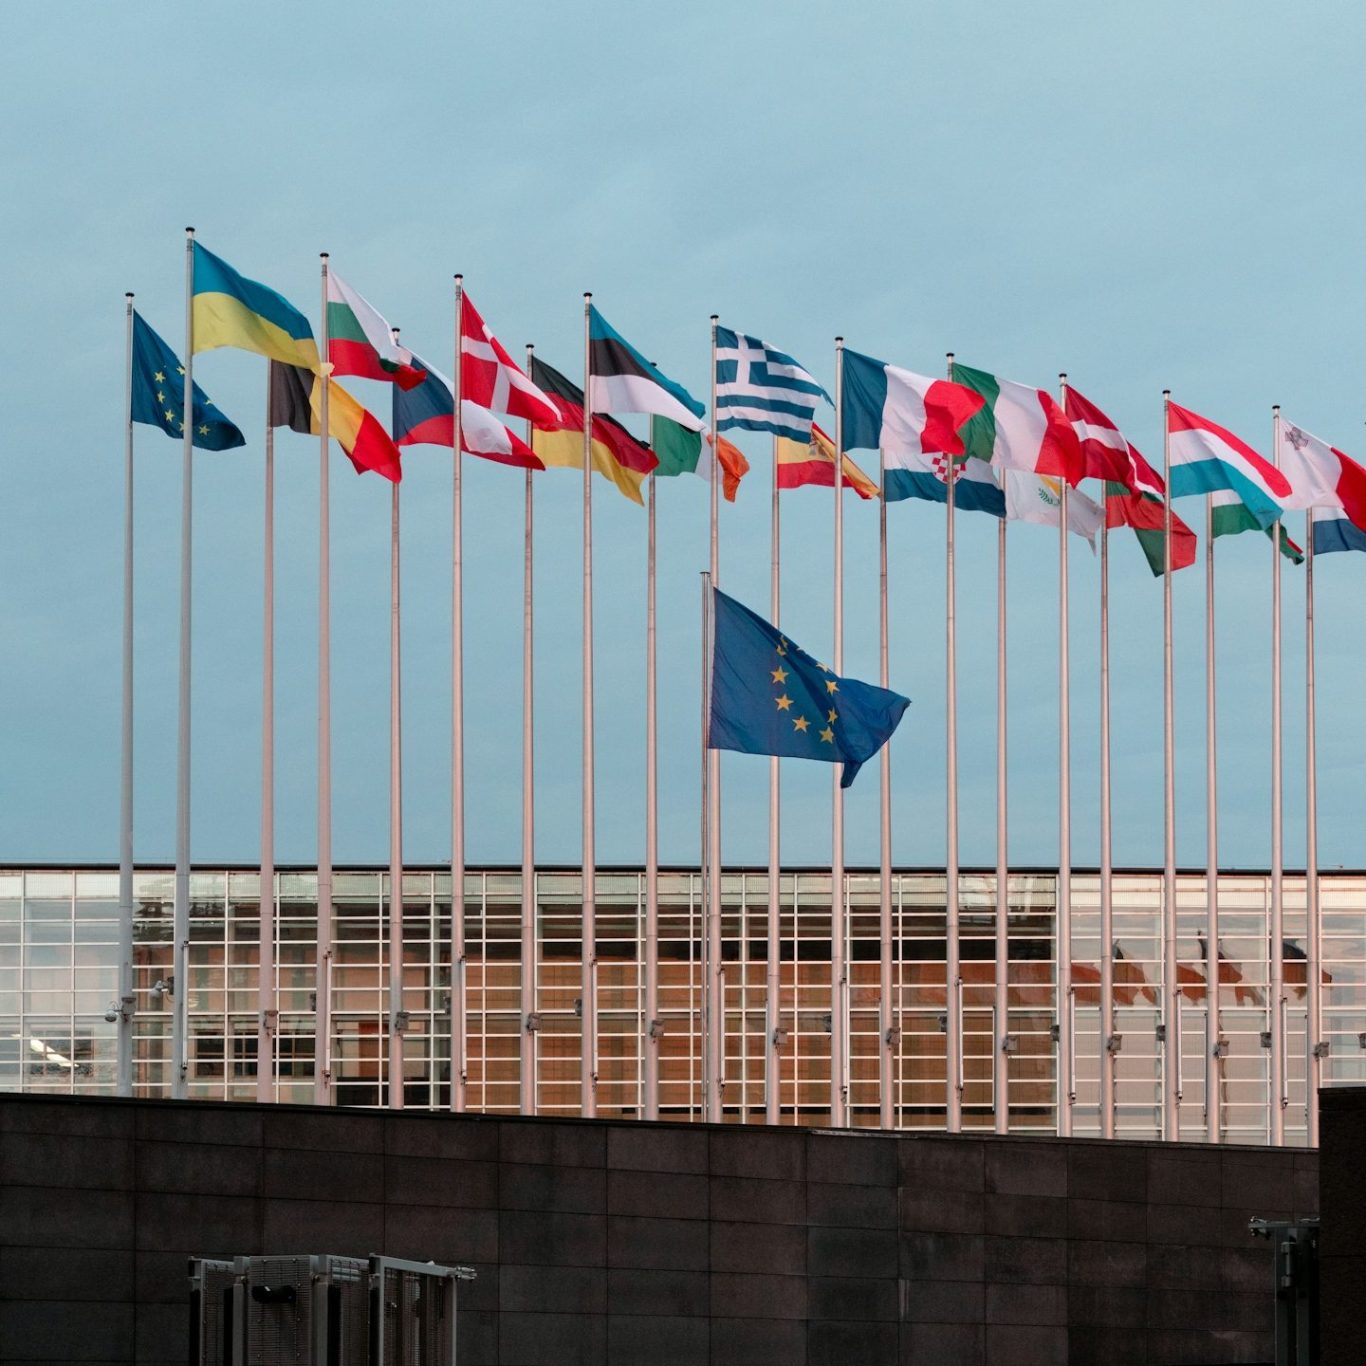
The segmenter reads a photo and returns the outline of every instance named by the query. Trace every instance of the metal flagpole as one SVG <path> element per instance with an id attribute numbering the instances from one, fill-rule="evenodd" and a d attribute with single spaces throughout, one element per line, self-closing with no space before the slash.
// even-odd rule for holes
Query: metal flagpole
<path id="1" fill-rule="evenodd" d="M 462 426 L 463 274 L 454 274 L 453 445 L 452 525 L 452 672 L 451 867 L 452 889 L 451 1006 L 451 1109 L 465 1111 L 467 1092 L 466 1025 L 465 851 L 465 822 L 463 708 L 463 591 Z"/>
<path id="2" fill-rule="evenodd" d="M 176 810 L 176 861 L 173 909 L 172 1018 L 172 1098 L 183 1099 L 188 1095 L 188 964 L 191 821 L 190 805 L 191 741 L 191 635 L 193 388 L 193 297 L 194 229 L 186 228 L 186 287 L 185 306 L 186 338 L 183 362 L 182 429 L 182 477 L 178 713 Z"/>
<path id="3" fill-rule="evenodd" d="M 842 765 L 835 764 L 832 773 L 832 829 L 831 1092 L 832 1126 L 843 1127 L 848 1124 L 849 1081 L 849 993 L 847 955 L 847 899 L 845 876 L 844 792 L 840 784 Z M 843 671 L 843 410 L 842 399 L 843 337 L 837 337 L 835 363 L 835 466 L 833 482 L 834 496 L 834 627 L 833 666 L 836 676 Z M 832 705 L 826 723 L 833 730 L 836 709 Z"/>
<path id="4" fill-rule="evenodd" d="M 708 1027 L 711 994 L 710 979 L 710 928 L 712 917 L 712 900 L 715 893 L 712 875 L 712 843 L 711 798 L 713 775 L 711 760 L 713 752 L 709 744 L 714 636 L 713 579 L 709 572 L 701 575 L 702 594 L 701 793 L 700 867 L 702 913 L 708 950 L 703 960 L 704 977 L 702 1035 L 703 1089 L 703 1120 L 711 1119 L 713 1113 L 710 1076 L 710 1031 Z"/>
<path id="5" fill-rule="evenodd" d="M 1287 1008 L 1284 979 L 1284 940 L 1282 777 L 1281 562 L 1281 519 L 1277 519 L 1272 528 L 1272 753 L 1271 760 L 1272 794 L 1270 942 L 1270 992 L 1273 1009 L 1271 1024 L 1271 1144 L 1280 1146 L 1285 1143 L 1285 1114 L 1288 1103 L 1288 1083 L 1286 1050 Z M 1273 464 L 1279 467 L 1281 417 L 1279 405 L 1273 405 Z"/>
<path id="6" fill-rule="evenodd" d="M 332 1104 L 331 990 L 332 948 L 332 843 L 330 669 L 330 502 L 328 457 L 329 439 L 329 383 L 324 376 L 321 387 L 320 422 L 320 528 L 319 603 L 317 855 L 318 859 L 317 944 L 315 995 L 315 1104 Z M 321 360 L 327 362 L 329 347 L 327 294 L 328 289 L 329 255 L 321 252 Z"/>
<path id="7" fill-rule="evenodd" d="M 1057 885 L 1057 946 L 1059 1090 L 1058 1135 L 1066 1138 L 1072 1134 L 1072 1113 L 1075 1100 L 1074 1048 L 1074 1002 L 1072 971 L 1070 706 L 1070 598 L 1068 544 L 1068 484 L 1064 477 L 1060 482 L 1059 563 L 1059 865 Z M 1067 375 L 1059 374 L 1061 400 L 1066 405 Z"/>
<path id="8" fill-rule="evenodd" d="M 581 1068 L 581 1112 L 584 1117 L 595 1116 L 597 1075 L 596 910 L 593 648 L 591 429 L 592 407 L 590 329 L 591 293 L 584 293 L 584 358 L 585 362 L 583 448 L 583 594 L 582 737 L 582 909 Z"/>
<path id="9" fill-rule="evenodd" d="M 721 958 L 720 785 L 719 751 L 708 748 L 704 757 L 708 766 L 707 853 L 709 864 L 707 879 L 706 962 L 707 982 L 704 1017 L 705 1099 L 704 1118 L 719 1123 L 722 1117 L 724 1041 L 724 973 Z M 715 588 L 719 582 L 719 500 L 720 478 L 719 433 L 715 429 L 717 424 L 716 359 L 718 315 L 710 316 L 711 348 L 710 375 L 713 436 L 710 460 L 709 514 L 710 518 L 710 585 Z M 706 433 L 702 437 L 705 449 Z"/>
<path id="10" fill-rule="evenodd" d="M 403 888 L 401 665 L 400 482 L 391 483 L 390 712 L 390 877 L 388 994 L 389 1016 L 388 1097 L 389 1109 L 404 1109 L 404 1036 L 408 1016 L 403 1007 L 403 937 L 404 919 Z M 393 328 L 392 339 L 397 344 L 400 329 Z"/>
<path id="11" fill-rule="evenodd" d="M 652 1120 L 659 1118 L 660 1062 L 662 1027 L 659 1017 L 658 891 L 658 762 L 656 573 L 656 517 L 657 473 L 649 476 L 647 508 L 646 659 L 646 869 L 645 896 L 645 1009 L 647 1048 L 645 1063 L 645 1119 Z M 656 447 L 655 418 L 651 417 L 651 446 Z"/>
<path id="12" fill-rule="evenodd" d="M 1114 1026 L 1114 948 L 1112 860 L 1111 742 L 1109 620 L 1108 510 L 1100 529 L 1100 873 L 1100 1093 L 1099 1098 L 1101 1137 L 1115 1138 L 1116 1032 Z M 1101 505 L 1105 506 L 1104 484 Z"/>
<path id="13" fill-rule="evenodd" d="M 117 989 L 117 1055 L 116 1090 L 120 1096 L 132 1096 L 133 963 L 133 777 L 134 533 L 134 439 L 132 409 L 133 354 L 133 292 L 125 294 L 125 429 L 121 744 L 119 905 L 118 922 L 119 962 Z"/>
<path id="14" fill-rule="evenodd" d="M 1163 1004 L 1161 1025 L 1163 1049 L 1162 1084 L 1163 1139 L 1179 1140 L 1180 1065 L 1179 1014 L 1176 975 L 1174 704 L 1172 652 L 1173 644 L 1172 591 L 1172 514 L 1170 488 L 1170 390 L 1163 390 L 1164 425 L 1164 593 L 1163 612 L 1164 634 L 1164 857 L 1163 880 Z"/>
<path id="15" fill-rule="evenodd" d="M 896 948 L 893 929 L 891 818 L 891 783 L 890 744 L 883 744 L 880 770 L 879 965 L 879 998 L 881 1005 L 879 1060 L 880 1128 L 890 1129 L 895 1125 L 896 1111 L 894 1060 L 899 1041 L 893 1002 L 893 958 Z M 888 560 L 885 450 L 879 448 L 879 685 L 889 688 L 889 637 Z"/>
<path id="16" fill-rule="evenodd" d="M 997 545 L 997 675 L 996 698 L 997 748 L 996 759 L 996 898 L 994 1008 L 998 1078 L 995 1097 L 995 1132 L 1009 1132 L 1009 1060 L 1014 1044 L 1009 1025 L 1009 913 L 1007 743 L 1007 520 L 1003 515 L 998 522 Z"/>
<path id="17" fill-rule="evenodd" d="M 536 933 L 537 913 L 534 826 L 534 524 L 533 469 L 525 470 L 524 505 L 523 672 L 522 727 L 522 791 L 520 997 L 522 1022 L 520 1048 L 519 1102 L 522 1115 L 537 1113 L 536 1042 Z M 529 376 L 533 372 L 534 345 L 526 344 L 526 369 Z M 535 424 L 528 418 L 526 436 L 527 444 L 534 450 Z"/>
<path id="18" fill-rule="evenodd" d="M 1307 1014 L 1306 1027 L 1310 1050 L 1306 1103 L 1307 1113 L 1307 1143 L 1311 1148 L 1319 1145 L 1319 1091 L 1328 1044 L 1322 1038 L 1321 1000 L 1322 996 L 1321 931 L 1318 875 L 1315 658 L 1313 573 L 1314 561 L 1313 534 L 1313 512 L 1312 508 L 1306 512 L 1305 536 L 1306 596 L 1306 834 Z"/>
<path id="19" fill-rule="evenodd" d="M 956 497 L 953 458 L 946 456 L 946 612 L 947 770 L 946 922 L 946 1129 L 953 1134 L 961 1129 L 962 1077 L 962 1027 L 960 994 L 959 921 L 959 891 L 956 652 L 956 601 L 954 524 Z M 947 375 L 952 381 L 954 354 L 947 352 Z"/>
<path id="20" fill-rule="evenodd" d="M 261 772 L 262 783 L 260 848 L 257 1070 L 257 1102 L 266 1103 L 275 1099 L 275 1040 L 278 1021 L 277 975 L 275 954 L 276 920 L 274 829 L 274 441 L 270 410 L 270 365 L 268 361 L 263 504 L 263 614 Z"/>
<path id="21" fill-rule="evenodd" d="M 781 896 L 780 758 L 772 755 L 769 766 L 768 902 L 766 974 L 767 1034 L 768 1043 L 765 1096 L 765 1122 L 771 1125 L 779 1124 L 781 1117 L 781 1065 L 782 1053 L 781 996 Z M 770 618 L 776 628 L 780 618 L 780 505 L 778 455 L 778 437 L 772 438 L 771 549 Z"/>
<path id="22" fill-rule="evenodd" d="M 1207 912 L 1206 989 L 1208 1042 L 1206 1064 L 1206 1126 L 1208 1142 L 1219 1143 L 1222 1130 L 1220 1059 L 1216 1051 L 1219 1039 L 1218 950 L 1220 936 L 1219 915 L 1218 855 L 1216 669 L 1214 612 L 1215 580 L 1213 514 L 1212 498 L 1206 496 L 1206 621 L 1205 628 L 1206 674 L 1207 846 L 1205 879 Z M 1172 988 L 1178 1018 L 1181 1007 L 1180 989 Z"/>

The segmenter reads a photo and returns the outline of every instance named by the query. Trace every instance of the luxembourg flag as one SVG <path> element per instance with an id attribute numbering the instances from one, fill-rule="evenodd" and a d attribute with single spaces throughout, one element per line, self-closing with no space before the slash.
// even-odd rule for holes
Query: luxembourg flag
<path id="1" fill-rule="evenodd" d="M 843 352 L 842 413 L 845 450 L 863 449 L 883 451 L 888 473 L 902 468 L 920 472 L 929 468 L 922 457 L 935 454 L 960 456 L 966 451 L 959 429 L 973 417 L 985 402 L 981 395 L 948 380 L 922 376 L 847 349 Z"/>
<path id="2" fill-rule="evenodd" d="M 1168 404 L 1168 425 L 1170 465 L 1170 493 L 1173 498 L 1228 490 L 1234 492 L 1260 528 L 1266 531 L 1279 519 L 1292 491 L 1288 478 L 1234 434 L 1210 420 L 1170 402 Z"/>

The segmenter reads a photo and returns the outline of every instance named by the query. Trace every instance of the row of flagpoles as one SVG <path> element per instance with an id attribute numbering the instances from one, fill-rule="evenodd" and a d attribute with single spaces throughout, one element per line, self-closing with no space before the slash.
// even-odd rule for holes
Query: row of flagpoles
<path id="1" fill-rule="evenodd" d="M 719 498 L 725 425 L 773 433 L 770 614 L 780 620 L 780 444 L 803 419 L 778 400 L 734 417 L 737 390 L 800 395 L 812 455 L 827 459 L 834 489 L 833 658 L 835 676 L 843 667 L 843 490 L 849 393 L 856 400 L 857 446 L 873 421 L 879 455 L 879 685 L 889 685 L 886 503 L 906 494 L 893 491 L 892 477 L 938 469 L 942 492 L 913 492 L 946 503 L 948 1129 L 960 1128 L 963 1070 L 959 951 L 955 516 L 960 475 L 972 475 L 973 455 L 1004 465 L 1003 478 L 1022 468 L 1020 451 L 1009 449 L 1021 404 L 1026 424 L 1043 416 L 1033 473 L 1056 476 L 1060 595 L 1059 871 L 1057 884 L 1059 1133 L 1069 1133 L 1075 1091 L 1072 991 L 1068 534 L 1069 484 L 1088 476 L 1133 472 L 1124 485 L 1126 498 L 1161 487 L 1165 764 L 1163 926 L 1163 1134 L 1178 1137 L 1182 1091 L 1179 992 L 1177 985 L 1171 575 L 1174 568 L 1172 495 L 1205 492 L 1206 513 L 1207 1001 L 1210 1046 L 1205 1060 L 1211 1076 L 1224 1052 L 1219 1026 L 1213 542 L 1216 491 L 1228 489 L 1272 538 L 1272 894 L 1269 933 L 1273 1142 L 1283 1141 L 1286 1099 L 1281 818 L 1280 508 L 1266 489 L 1292 493 L 1291 506 L 1316 507 L 1314 491 L 1275 482 L 1256 454 L 1223 429 L 1164 400 L 1164 459 L 1161 481 L 1094 405 L 1075 396 L 1062 375 L 1061 406 L 1044 393 L 957 366 L 951 354 L 944 382 L 855 356 L 837 338 L 834 443 L 827 453 L 810 426 L 821 388 L 789 357 L 711 320 L 711 410 L 716 431 L 708 433 L 701 407 L 602 321 L 584 295 L 584 385 L 578 427 L 583 435 L 582 807 L 583 941 L 581 1103 L 593 1115 L 597 1074 L 595 924 L 592 476 L 600 413 L 625 410 L 653 415 L 651 446 L 660 449 L 659 422 L 696 431 L 699 456 L 707 457 L 710 527 L 708 584 L 719 585 Z M 321 339 L 281 296 L 236 274 L 186 234 L 186 346 L 179 428 L 183 437 L 173 1001 L 172 1094 L 188 1093 L 192 452 L 197 436 L 209 436 L 196 414 L 214 407 L 197 394 L 191 371 L 196 350 L 231 344 L 269 356 L 272 366 L 265 438 L 259 1098 L 272 1098 L 276 1021 L 274 899 L 273 429 L 286 419 L 276 412 L 276 366 L 302 363 L 313 415 L 301 419 L 319 438 L 318 896 L 315 1099 L 331 1103 L 332 845 L 328 443 L 335 433 L 360 469 L 368 415 L 337 385 L 328 370 L 432 386 L 442 380 L 398 344 L 398 332 L 365 324 L 365 362 L 339 364 L 329 331 L 333 305 L 384 322 L 356 293 L 330 276 L 328 255 L 321 256 Z M 466 865 L 463 751 L 462 453 L 488 455 L 524 467 L 521 1108 L 535 1110 L 534 771 L 532 753 L 533 479 L 538 431 L 570 430 L 574 404 L 557 403 L 526 377 L 537 368 L 531 347 L 525 372 L 514 364 L 471 308 L 457 274 L 450 441 L 452 448 L 452 1108 L 464 1109 L 465 940 L 462 896 Z M 398 450 L 367 465 L 391 477 L 389 1104 L 402 1106 L 402 750 Z M 128 295 L 121 848 L 119 1090 L 131 1090 L 132 989 L 132 522 L 135 329 L 139 323 Z M 647 488 L 645 1113 L 658 1115 L 658 717 L 656 707 L 656 478 Z M 705 1117 L 720 1120 L 725 1102 L 720 914 L 720 767 L 718 749 L 708 746 L 710 691 L 704 687 L 702 839 L 704 892 L 703 1091 Z M 1101 654 L 1101 1131 L 1114 1135 L 1114 961 L 1110 780 L 1108 515 L 1099 520 Z M 996 1047 L 1007 1053 L 1006 501 L 998 525 Z M 1307 513 L 1308 941 L 1310 1142 L 1317 1141 L 1315 1093 L 1324 1049 L 1320 1025 L 1314 768 L 1313 512 Z M 848 928 L 844 883 L 843 788 L 833 772 L 831 1122 L 848 1121 Z M 893 1123 L 892 1067 L 900 1035 L 891 989 L 891 756 L 880 750 L 881 1122 Z M 770 752 L 768 977 L 770 1076 L 786 1040 L 778 1011 L 779 753 Z M 1366 470 L 1293 427 L 1302 461 L 1310 442 L 1342 462 L 1336 485 L 1344 520 L 1361 529 Z M 527 420 L 524 444 L 504 427 L 490 436 L 485 420 L 492 409 Z M 885 390 L 881 413 L 858 405 L 870 377 Z M 1173 423 L 1187 468 L 1183 487 L 1173 486 Z M 461 383 L 467 360 L 493 364 L 494 377 Z M 1279 468 L 1284 434 L 1279 410 L 1273 416 L 1273 469 Z M 984 409 L 991 415 L 986 452 L 971 431 Z M 718 335 L 737 367 L 719 381 Z M 342 403 L 346 432 L 331 431 L 331 402 Z M 767 1117 L 779 1118 L 776 1084 L 768 1086 Z M 154 419 L 169 432 L 178 425 L 172 407 Z M 464 423 L 474 421 L 477 446 L 465 440 Z M 1004 1130 L 1008 1108 L 997 1105 L 996 1126 Z"/>

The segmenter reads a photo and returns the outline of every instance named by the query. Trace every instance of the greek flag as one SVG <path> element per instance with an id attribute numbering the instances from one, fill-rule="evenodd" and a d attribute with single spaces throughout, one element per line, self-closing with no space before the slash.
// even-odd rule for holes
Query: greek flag
<path id="1" fill-rule="evenodd" d="M 820 398 L 830 399 L 821 386 L 792 357 L 766 345 L 763 341 L 717 326 L 716 335 L 717 430 L 732 428 L 766 431 L 801 442 L 809 442 L 815 409 Z"/>

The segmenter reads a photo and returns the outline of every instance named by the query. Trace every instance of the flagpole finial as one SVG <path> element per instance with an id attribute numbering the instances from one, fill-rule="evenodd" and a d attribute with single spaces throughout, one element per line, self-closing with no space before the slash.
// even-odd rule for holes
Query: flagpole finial
<path id="1" fill-rule="evenodd" d="M 1272 410 L 1273 414 L 1279 414 L 1282 406 L 1277 403 L 1272 405 Z"/>
<path id="2" fill-rule="evenodd" d="M 463 282 L 463 273 L 456 272 L 453 277 L 454 281 L 458 283 Z"/>
<path id="3" fill-rule="evenodd" d="M 329 259 L 330 253 L 326 251 L 321 251 L 319 254 L 321 260 L 325 261 Z"/>
<path id="4" fill-rule="evenodd" d="M 955 358 L 955 353 L 952 351 L 947 351 L 946 354 L 946 358 L 951 364 Z"/>
<path id="5" fill-rule="evenodd" d="M 193 236 L 195 232 L 195 228 L 192 226 L 187 226 L 184 231 L 189 235 Z"/>
<path id="6" fill-rule="evenodd" d="M 1063 371 L 1059 373 L 1059 381 L 1065 384 L 1067 382 L 1068 376 L 1067 372 Z"/>
<path id="7" fill-rule="evenodd" d="M 127 300 L 131 300 L 135 297 L 133 291 L 125 291 L 125 297 Z"/>
<path id="8" fill-rule="evenodd" d="M 585 291 L 583 295 L 585 302 L 591 301 L 593 296 L 591 291 Z"/>
<path id="9" fill-rule="evenodd" d="M 712 313 L 710 316 L 710 321 L 714 323 L 719 322 L 719 313 Z"/>
<path id="10" fill-rule="evenodd" d="M 843 335 L 838 335 L 834 338 L 837 345 L 843 345 L 844 339 Z"/>

